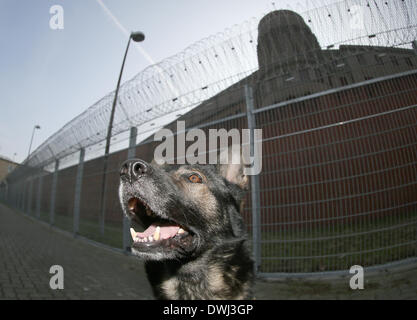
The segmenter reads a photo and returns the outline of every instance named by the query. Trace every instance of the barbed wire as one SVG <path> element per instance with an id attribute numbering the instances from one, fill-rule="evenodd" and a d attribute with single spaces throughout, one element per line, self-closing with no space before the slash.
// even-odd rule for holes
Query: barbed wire
<path id="1" fill-rule="evenodd" d="M 150 122 L 156 122 L 155 130 L 148 130 L 150 134 L 174 119 L 159 120 L 168 114 L 191 109 L 253 73 L 258 69 L 258 25 L 261 19 L 253 18 L 239 25 L 236 25 L 217 34 L 198 41 L 179 53 L 145 69 L 121 86 L 114 120 L 113 137 L 123 133 L 134 126 L 139 127 Z M 317 38 L 322 49 L 331 49 L 346 45 L 397 47 L 408 45 L 417 38 L 417 4 L 412 0 L 390 1 L 382 1 L 348 0 L 303 11 L 298 7 L 299 14 Z M 86 148 L 100 144 L 105 139 L 114 92 L 110 92 L 46 140 L 24 161 L 25 165 L 32 167 L 43 167 L 49 165 L 59 158 L 64 158 L 76 153 L 82 148 Z M 310 58 L 310 68 L 321 61 Z M 306 56 L 312 52 L 302 52 Z"/>

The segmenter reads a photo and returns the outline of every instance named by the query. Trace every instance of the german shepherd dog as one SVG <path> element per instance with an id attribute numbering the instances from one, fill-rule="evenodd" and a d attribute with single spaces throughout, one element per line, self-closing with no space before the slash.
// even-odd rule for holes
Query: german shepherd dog
<path id="1" fill-rule="evenodd" d="M 145 232 L 137 232 L 132 228 L 132 254 L 144 259 L 146 272 L 154 294 L 157 299 L 251 299 L 254 276 L 251 255 L 247 245 L 247 236 L 240 212 L 242 202 L 248 182 L 248 177 L 243 174 L 243 165 L 230 164 L 218 165 L 167 165 L 161 166 L 138 159 L 132 159 L 123 163 L 120 170 L 120 184 L 119 195 L 122 209 L 135 227 L 142 226 Z"/>

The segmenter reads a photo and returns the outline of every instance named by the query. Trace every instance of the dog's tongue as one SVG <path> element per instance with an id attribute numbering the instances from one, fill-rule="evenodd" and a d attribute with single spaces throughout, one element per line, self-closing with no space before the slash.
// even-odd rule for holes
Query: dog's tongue
<path id="1" fill-rule="evenodd" d="M 153 236 L 158 226 L 160 227 L 160 239 L 166 239 L 174 237 L 177 233 L 180 227 L 176 225 L 161 225 L 153 224 L 147 228 L 144 232 L 139 232 L 136 234 L 139 238 L 143 238 L 151 236 Z"/>

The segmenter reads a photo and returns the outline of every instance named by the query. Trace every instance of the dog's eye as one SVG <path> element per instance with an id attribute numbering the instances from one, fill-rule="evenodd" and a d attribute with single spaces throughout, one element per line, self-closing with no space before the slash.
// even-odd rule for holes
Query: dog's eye
<path id="1" fill-rule="evenodd" d="M 197 174 L 193 174 L 188 177 L 188 178 L 190 182 L 195 183 L 202 183 L 202 178 Z"/>

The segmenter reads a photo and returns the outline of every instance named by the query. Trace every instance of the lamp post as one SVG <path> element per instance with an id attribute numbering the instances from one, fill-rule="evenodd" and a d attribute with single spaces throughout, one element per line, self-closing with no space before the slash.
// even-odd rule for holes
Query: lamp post
<path id="1" fill-rule="evenodd" d="M 33 140 L 35 131 L 36 129 L 40 129 L 42 128 L 38 125 L 35 125 L 33 129 L 32 135 L 29 147 L 28 156 L 27 158 L 29 159 L 29 157 L 30 153 Z"/>
<path id="2" fill-rule="evenodd" d="M 140 42 L 144 40 L 145 36 L 142 32 L 138 31 L 139 32 L 132 32 L 129 37 L 123 60 L 117 84 L 111 111 L 109 123 L 107 132 L 105 150 L 103 161 L 103 173 L 101 193 L 100 210 L 100 232 L 103 236 L 104 232 L 105 206 L 106 183 L 108 162 L 108 158 L 110 146 L 113 124 L 114 117 L 117 101 L 120 84 L 125 63 L 130 43 L 130 39 L 136 42 Z"/>

